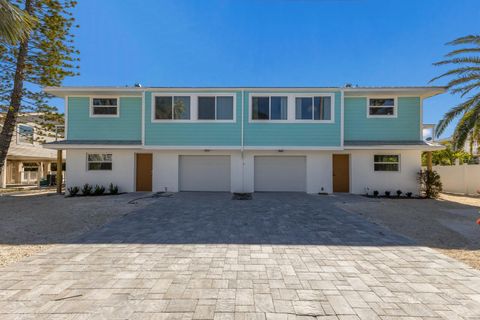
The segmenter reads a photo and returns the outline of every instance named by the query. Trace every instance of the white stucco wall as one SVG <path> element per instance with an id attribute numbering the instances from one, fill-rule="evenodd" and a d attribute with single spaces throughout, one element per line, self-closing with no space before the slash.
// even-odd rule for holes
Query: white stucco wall
<path id="1" fill-rule="evenodd" d="M 370 193 L 377 189 L 382 194 L 386 189 L 394 193 L 399 189 L 405 192 L 418 193 L 418 186 L 416 180 L 416 176 L 421 164 L 420 159 L 421 151 L 413 150 L 353 150 L 340 152 L 322 151 L 286 151 L 282 152 L 274 151 L 245 151 L 242 161 L 241 151 L 228 151 L 178 150 L 172 151 L 144 150 L 140 152 L 151 152 L 153 156 L 152 191 L 162 191 L 179 192 L 179 155 L 226 155 L 231 157 L 231 192 L 254 192 L 254 156 L 306 156 L 307 177 L 306 186 L 307 193 L 332 192 L 332 154 L 350 154 L 350 192 L 364 195 L 367 187 Z M 84 183 L 107 185 L 111 182 L 117 184 L 122 192 L 130 192 L 135 190 L 135 150 L 101 150 L 113 154 L 113 171 L 86 171 L 86 152 L 99 152 L 94 150 L 68 150 L 67 155 L 68 160 L 67 171 L 67 187 L 74 185 L 81 187 Z M 373 167 L 373 154 L 400 154 L 400 172 L 374 172 Z"/>
<path id="2" fill-rule="evenodd" d="M 350 162 L 351 178 L 351 193 L 362 194 L 366 193 L 366 188 L 368 188 L 370 195 L 374 190 L 378 190 L 382 194 L 386 191 L 391 191 L 392 195 L 398 190 L 418 194 L 419 190 L 417 180 L 417 174 L 421 168 L 421 151 L 415 150 L 352 150 L 348 152 L 351 156 Z M 374 171 L 374 164 L 373 162 L 375 154 L 396 154 L 400 155 L 400 172 L 382 172 Z"/>
<path id="3" fill-rule="evenodd" d="M 110 150 L 106 149 L 98 150 L 74 150 L 70 149 L 65 153 L 68 160 L 66 171 L 66 187 L 77 186 L 80 188 L 86 183 L 93 185 L 104 185 L 107 189 L 110 183 L 118 185 L 120 192 L 130 192 L 134 191 L 135 179 L 135 154 L 133 150 Z M 100 170 L 90 171 L 87 170 L 86 157 L 87 153 L 111 153 L 113 163 L 111 171 L 98 171 Z"/>

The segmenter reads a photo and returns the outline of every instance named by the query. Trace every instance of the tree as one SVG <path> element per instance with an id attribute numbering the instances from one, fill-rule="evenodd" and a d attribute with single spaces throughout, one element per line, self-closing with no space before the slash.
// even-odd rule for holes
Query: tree
<path id="1" fill-rule="evenodd" d="M 451 122 L 458 117 L 461 117 L 455 128 L 453 136 L 452 135 L 454 149 L 462 149 L 468 138 L 472 142 L 480 140 L 480 35 L 469 35 L 449 42 L 447 45 L 458 46 L 467 46 L 452 51 L 446 55 L 446 59 L 433 64 L 437 66 L 447 65 L 452 67 L 452 69 L 431 80 L 431 82 L 446 77 L 454 77 L 447 83 L 447 89 L 453 94 L 460 94 L 461 98 L 471 93 L 471 96 L 464 101 L 447 112 L 437 126 L 436 135 L 440 136 Z"/>
<path id="2" fill-rule="evenodd" d="M 445 143 L 445 149 L 432 152 L 432 165 L 454 165 L 457 158 L 461 164 L 470 162 L 469 161 L 473 158 L 472 155 L 462 149 L 458 150 L 454 150 L 451 143 Z M 425 166 L 427 165 L 426 152 L 422 153 L 422 165 Z"/>
<path id="3" fill-rule="evenodd" d="M 37 20 L 32 32 L 23 39 L 18 46 L 7 43 L 0 43 L 0 111 L 6 112 L 2 129 L 0 135 L 0 171 L 4 165 L 17 120 L 18 113 L 22 111 L 34 111 L 39 112 L 43 115 L 46 126 L 53 121 L 60 118 L 55 107 L 50 106 L 46 103 L 51 96 L 41 91 L 41 86 L 59 86 L 65 77 L 77 75 L 78 52 L 73 46 L 73 36 L 71 32 L 74 23 L 74 19 L 70 11 L 77 3 L 73 0 L 24 0 L 24 11 Z"/>
<path id="4" fill-rule="evenodd" d="M 434 199 L 438 198 L 439 194 L 442 190 L 442 185 L 440 177 L 436 171 L 430 170 L 422 170 L 418 172 L 418 180 L 420 187 L 421 195 L 429 199 Z"/>
<path id="5" fill-rule="evenodd" d="M 4 41 L 11 44 L 15 44 L 20 41 L 26 39 L 32 30 L 35 24 L 36 20 L 26 12 L 22 10 L 16 6 L 12 4 L 7 0 L 0 0 L 0 41 Z"/>

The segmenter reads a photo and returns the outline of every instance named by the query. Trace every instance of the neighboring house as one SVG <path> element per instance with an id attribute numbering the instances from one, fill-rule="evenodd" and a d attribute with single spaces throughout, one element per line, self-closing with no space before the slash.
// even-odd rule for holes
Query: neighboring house
<path id="1" fill-rule="evenodd" d="M 312 193 L 350 192 L 359 194 L 367 192 L 391 190 L 418 193 L 416 174 L 421 168 L 421 152 L 443 148 L 423 141 L 422 107 L 424 99 L 445 92 L 445 87 L 427 87 L 233 88 L 49 87 L 45 91 L 66 100 L 66 140 L 47 144 L 46 148 L 65 149 L 69 163 L 66 172 L 67 186 L 81 186 L 86 183 L 104 185 L 117 184 L 122 191 L 219 191 L 242 192 L 267 191 L 292 191 Z"/>
<path id="2" fill-rule="evenodd" d="M 23 113 L 18 115 L 17 122 L 10 146 L 7 154 L 6 165 L 4 166 L 0 176 L 0 187 L 4 188 L 11 186 L 38 185 L 39 181 L 46 178 L 48 174 L 52 174 L 56 169 L 56 151 L 46 149 L 41 146 L 42 142 L 50 142 L 55 140 L 54 132 L 46 132 L 42 130 L 38 123 L 40 114 L 36 113 Z M 4 115 L 0 114 L 0 129 Z"/>

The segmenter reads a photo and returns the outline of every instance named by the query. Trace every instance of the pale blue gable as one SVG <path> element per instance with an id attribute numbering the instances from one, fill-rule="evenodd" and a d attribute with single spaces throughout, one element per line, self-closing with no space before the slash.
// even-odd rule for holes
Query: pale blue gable
<path id="1" fill-rule="evenodd" d="M 251 92 L 260 93 L 260 90 L 246 91 L 232 89 L 232 91 L 222 90 L 221 93 L 232 93 L 235 99 L 235 122 L 155 122 L 152 119 L 152 91 L 145 92 L 144 120 L 145 128 L 144 144 L 150 146 L 237 147 L 241 146 L 242 118 L 242 107 L 243 109 L 244 147 L 341 147 L 341 91 L 318 91 L 318 93 L 333 93 L 335 98 L 334 123 L 301 123 L 291 122 L 277 123 L 271 122 L 265 123 L 249 122 Z M 398 97 L 398 116 L 394 118 L 367 118 L 366 97 L 346 97 L 344 103 L 344 139 L 350 141 L 378 141 L 382 140 L 409 141 L 420 140 L 421 101 L 420 97 Z M 90 117 L 89 97 L 68 97 L 68 108 L 67 127 L 69 140 L 142 140 L 142 97 L 121 97 L 119 101 L 120 112 L 118 117 Z M 165 94 L 185 95 L 198 93 L 215 95 L 219 91 L 195 91 L 193 88 L 191 92 L 161 92 Z M 302 92 L 278 91 L 274 93 L 302 95 Z M 315 94 L 315 92 L 309 91 L 304 94 Z M 290 104 L 288 108 L 296 108 Z M 261 94 L 268 95 L 268 91 Z"/>
<path id="2" fill-rule="evenodd" d="M 88 97 L 68 97 L 67 137 L 71 140 L 141 140 L 141 130 L 142 97 L 123 97 L 119 98 L 119 117 L 90 117 L 90 101 Z"/>
<path id="3" fill-rule="evenodd" d="M 334 104 L 334 123 L 301 123 L 297 122 L 287 123 L 277 123 L 273 122 L 263 123 L 249 121 L 249 111 L 252 92 L 245 92 L 244 106 L 245 110 L 245 146 L 280 146 L 304 147 L 341 146 L 341 96 L 340 92 L 324 92 L 326 91 L 312 92 L 303 92 L 308 95 L 330 93 L 335 93 Z M 275 91 L 275 94 L 292 94 L 302 96 L 302 92 Z M 268 95 L 268 92 L 253 92 L 256 94 L 263 94 Z M 289 105 L 288 108 L 295 108 L 295 105 Z"/>
<path id="4" fill-rule="evenodd" d="M 154 146 L 241 146 L 241 91 L 234 91 L 228 92 L 222 91 L 223 95 L 230 93 L 234 95 L 236 101 L 235 105 L 236 121 L 227 123 L 211 121 L 209 122 L 178 122 L 174 121 L 157 123 L 152 121 L 152 92 L 146 92 L 145 97 L 145 145 Z M 193 94 L 198 92 L 193 91 L 191 92 L 162 92 L 162 94 L 183 95 Z M 213 96 L 218 91 L 212 91 L 211 94 Z M 203 94 L 208 92 L 202 91 Z"/>
<path id="5" fill-rule="evenodd" d="M 344 105 L 344 140 L 375 140 L 379 141 L 384 140 L 421 140 L 420 136 L 421 116 L 421 99 L 418 97 L 398 97 L 398 113 L 396 118 L 367 118 L 367 98 L 363 97 L 346 97 Z"/>

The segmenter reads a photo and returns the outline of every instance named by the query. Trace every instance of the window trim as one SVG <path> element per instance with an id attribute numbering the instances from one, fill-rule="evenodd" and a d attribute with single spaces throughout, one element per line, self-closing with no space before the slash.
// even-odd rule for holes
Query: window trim
<path id="1" fill-rule="evenodd" d="M 90 96 L 90 106 L 89 110 L 90 118 L 116 118 L 120 117 L 120 97 L 118 96 Z M 116 99 L 117 101 L 117 112 L 115 115 L 103 114 L 104 115 L 94 114 L 93 111 L 94 107 L 93 103 L 93 99 Z"/>
<path id="2" fill-rule="evenodd" d="M 113 153 L 103 152 L 87 152 L 86 155 L 86 171 L 91 171 L 95 172 L 100 171 L 113 171 Z M 111 161 L 89 161 L 88 156 L 92 154 L 101 154 L 99 155 L 106 154 L 110 154 L 111 156 Z M 92 163 L 111 163 L 111 169 L 103 169 L 95 170 L 89 169 L 89 164 Z"/>
<path id="3" fill-rule="evenodd" d="M 176 91 L 172 92 L 151 93 L 150 110 L 151 115 L 150 119 L 151 123 L 168 123 L 172 124 L 179 123 L 236 123 L 237 113 L 237 104 L 236 93 L 195 93 L 181 92 Z M 155 96 L 186 96 L 190 97 L 190 119 L 178 119 L 174 120 L 166 119 L 155 119 Z M 208 120 L 198 119 L 198 97 L 232 97 L 233 101 L 233 119 L 229 120 Z M 216 112 L 217 100 L 215 98 L 215 114 Z"/>
<path id="4" fill-rule="evenodd" d="M 267 123 L 271 122 L 278 123 L 288 123 L 289 121 L 288 116 L 289 118 L 289 96 L 288 94 L 276 93 L 274 94 L 270 93 L 264 94 L 256 93 L 250 95 L 249 104 L 249 122 L 256 123 Z M 271 98 L 274 97 L 284 97 L 287 99 L 287 103 L 286 107 L 287 111 L 287 119 L 257 119 L 253 119 L 253 98 L 269 98 L 269 117 L 271 118 Z"/>
<path id="5" fill-rule="evenodd" d="M 294 122 L 297 123 L 334 123 L 335 121 L 335 94 L 333 93 L 316 93 L 314 94 L 305 94 L 295 95 L 293 99 L 293 104 L 294 108 L 293 112 Z M 310 98 L 314 99 L 316 97 L 330 97 L 331 99 L 331 119 L 329 120 L 324 120 L 304 119 L 296 119 L 296 98 Z M 314 113 L 312 111 L 312 118 Z"/>
<path id="6" fill-rule="evenodd" d="M 20 145 L 26 145 L 31 146 L 35 145 L 35 131 L 36 131 L 34 126 L 22 123 L 20 123 L 16 125 L 16 136 L 17 144 Z M 32 142 L 26 142 L 20 141 L 20 126 L 28 127 L 32 129 Z"/>
<path id="7" fill-rule="evenodd" d="M 176 123 L 181 122 L 191 122 L 192 120 L 192 99 L 191 95 L 187 94 L 182 95 L 180 94 L 165 94 L 161 93 L 163 94 L 158 94 L 152 95 L 152 122 L 167 122 L 165 123 L 174 122 Z M 172 118 L 170 119 L 156 119 L 155 116 L 155 103 L 156 97 L 171 97 L 172 99 Z M 190 112 L 189 119 L 175 119 L 174 116 L 174 98 L 176 97 L 186 97 L 190 98 Z"/>
<path id="8" fill-rule="evenodd" d="M 395 153 L 375 153 L 373 154 L 372 169 L 374 173 L 400 173 L 401 171 L 401 154 Z M 398 164 L 398 170 L 394 171 L 379 170 L 375 170 L 375 164 Z M 375 156 L 396 156 L 398 157 L 398 161 L 396 163 L 392 162 L 375 162 Z"/>
<path id="9" fill-rule="evenodd" d="M 372 119 L 379 118 L 397 118 L 398 116 L 398 97 L 388 96 L 367 96 L 366 99 L 367 99 L 366 104 L 366 114 L 367 118 L 374 118 Z M 370 115 L 369 111 L 371 107 L 370 105 L 370 99 L 393 99 L 394 101 L 394 105 L 392 106 L 394 111 L 393 115 Z M 375 108 L 375 106 L 371 106 L 374 108 Z"/>
<path id="10" fill-rule="evenodd" d="M 265 124 L 269 123 L 274 124 L 287 123 L 292 124 L 307 123 L 316 124 L 331 124 L 335 123 L 335 98 L 336 94 L 335 92 L 331 93 L 322 92 L 310 93 L 299 93 L 265 92 L 254 92 L 249 95 L 250 97 L 248 103 L 248 123 L 261 123 Z M 296 119 L 295 113 L 296 109 L 295 104 L 295 98 L 313 98 L 316 97 L 331 97 L 331 120 L 308 120 Z M 253 119 L 253 97 L 287 97 L 287 120 L 261 120 Z"/>

